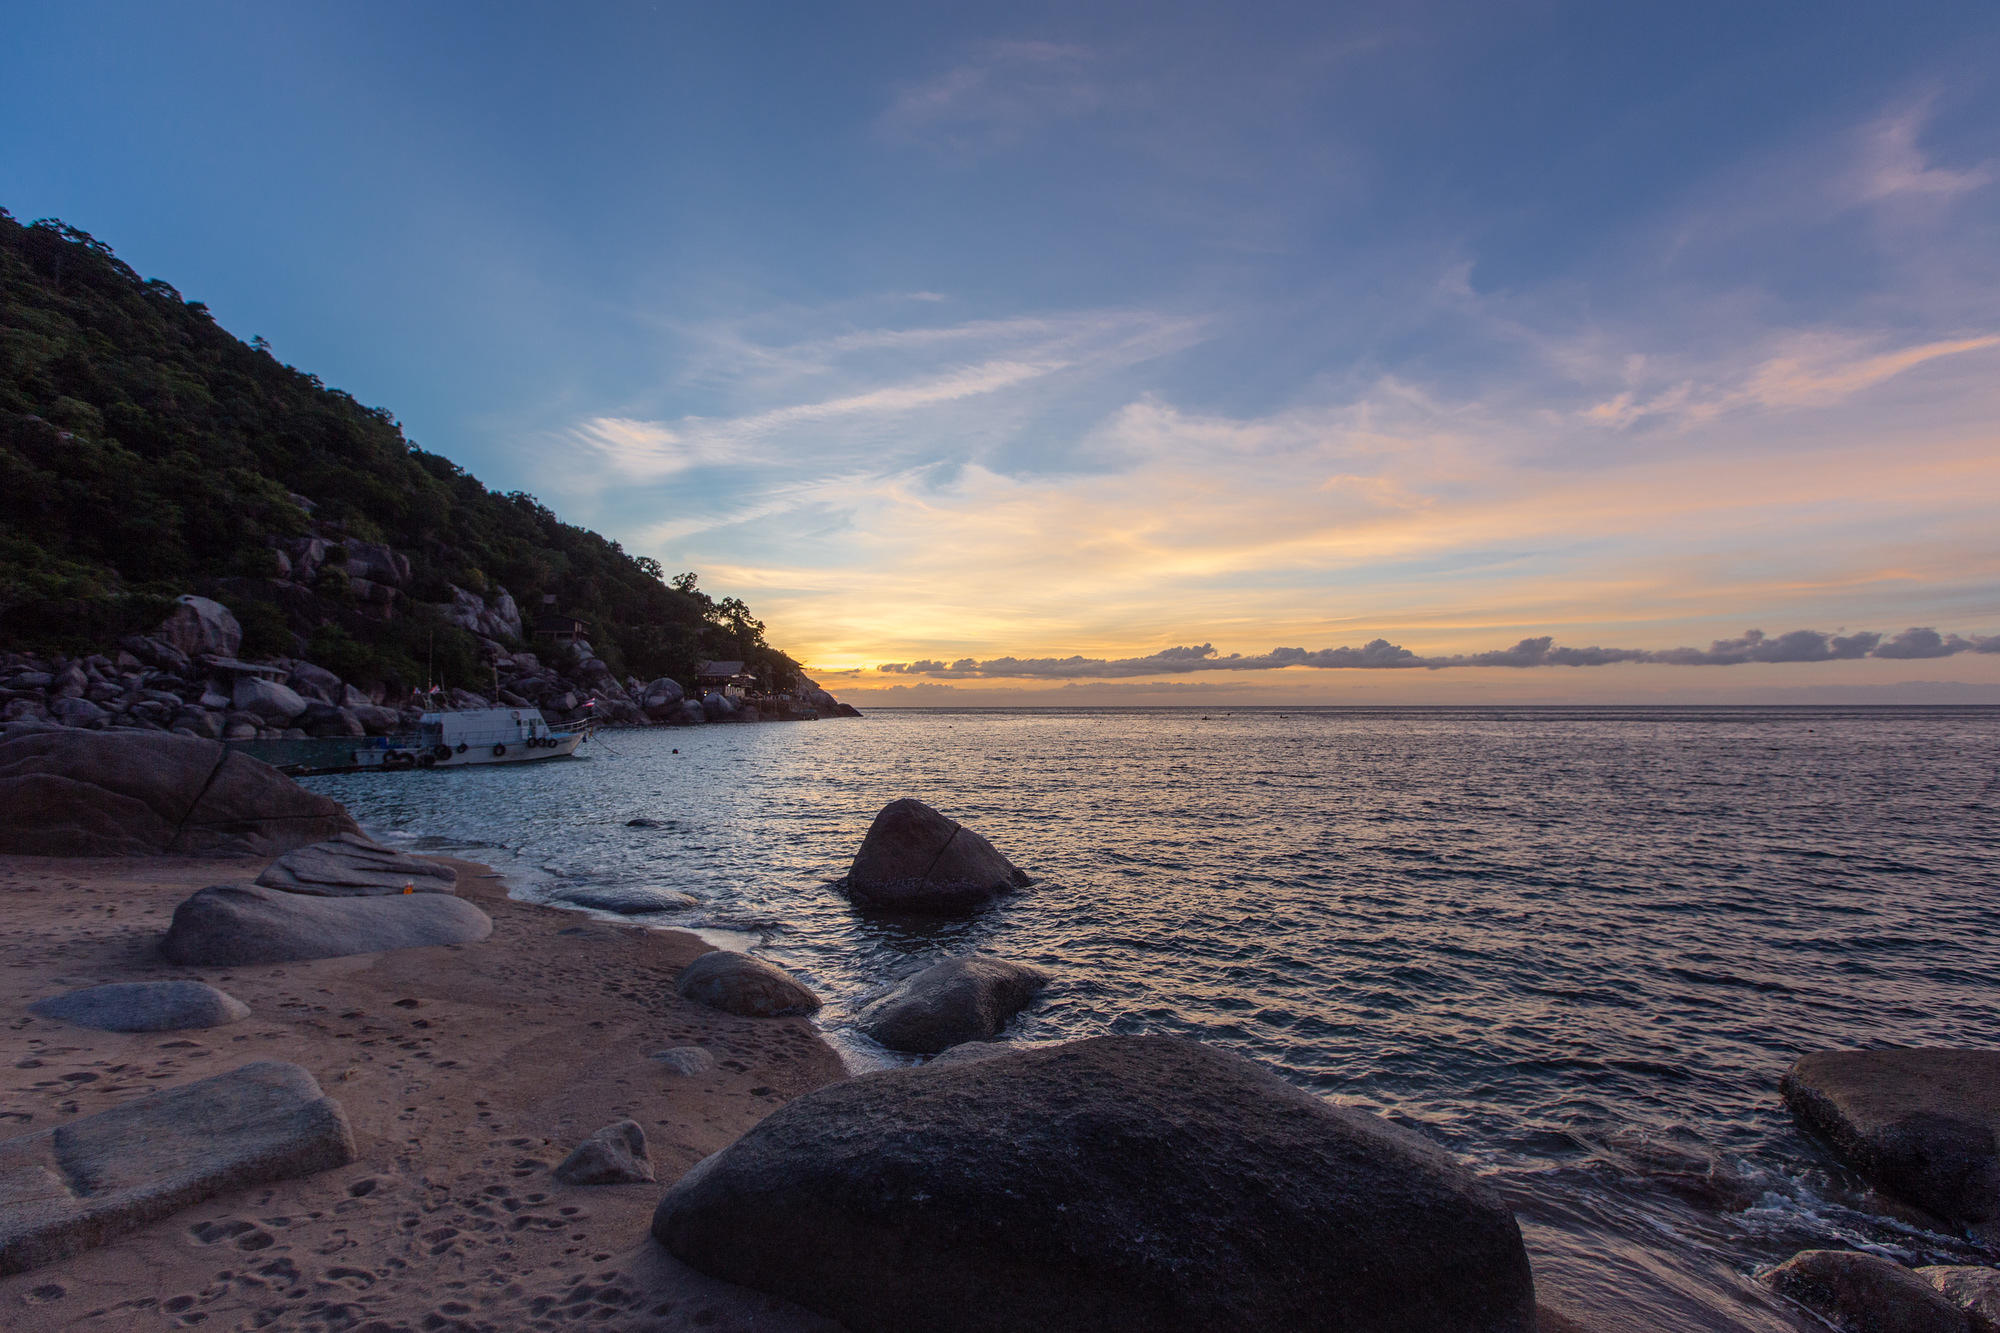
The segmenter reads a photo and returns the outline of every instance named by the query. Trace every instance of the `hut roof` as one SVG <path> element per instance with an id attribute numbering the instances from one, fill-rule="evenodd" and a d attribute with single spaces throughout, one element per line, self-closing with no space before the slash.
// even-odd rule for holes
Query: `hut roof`
<path id="1" fill-rule="evenodd" d="M 744 663 L 740 661 L 705 661 L 700 664 L 697 673 L 698 678 L 728 679 L 744 674 Z"/>

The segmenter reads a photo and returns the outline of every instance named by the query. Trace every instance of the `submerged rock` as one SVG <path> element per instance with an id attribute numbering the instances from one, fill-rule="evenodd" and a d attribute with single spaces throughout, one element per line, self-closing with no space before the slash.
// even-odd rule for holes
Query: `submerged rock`
<path id="1" fill-rule="evenodd" d="M 1855 1251 L 1814 1250 L 1802 1252 L 1762 1276 L 1763 1283 L 1844 1333 L 1972 1333 L 1966 1312 L 1915 1273 L 1881 1256 Z"/>
<path id="2" fill-rule="evenodd" d="M 997 1035 L 1014 1015 L 1032 1003 L 1049 979 L 1040 969 L 988 956 L 973 955 L 948 959 L 910 976 L 860 1013 L 855 1024 L 887 1048 L 931 1055 L 961 1043 L 987 1040 Z"/>
<path id="3" fill-rule="evenodd" d="M 733 951 L 716 950 L 702 955 L 681 972 L 675 986 L 678 995 L 712 1008 L 747 1017 L 773 1017 L 816 1013 L 822 1004 L 816 995 L 791 975 L 773 964 Z"/>
<path id="4" fill-rule="evenodd" d="M 195 980 L 171 980 L 108 984 L 73 991 L 34 1002 L 29 1009 L 38 1015 L 96 1029 L 120 1032 L 141 1032 L 209 1028 L 238 1021 L 251 1013 L 248 1006 L 219 989 Z"/>
<path id="5" fill-rule="evenodd" d="M 1781 1095 L 1802 1125 L 1825 1138 L 1851 1166 L 1877 1188 L 1957 1225 L 1982 1225 L 2000 1221 L 2000 1050 L 1891 1049 L 1813 1053 L 1800 1058 L 1781 1079 Z"/>
<path id="6" fill-rule="evenodd" d="M 791 1102 L 681 1178 L 656 1209 L 651 1232 L 671 1253 L 711 1275 L 783 1296 L 859 1330 L 1171 1330 L 1337 1328 L 1359 1333 L 1529 1333 L 1536 1319 L 1532 1277 L 1518 1226 L 1498 1195 L 1433 1143 L 1377 1117 L 1323 1102 L 1248 1061 L 1189 1040 L 1109 1036 L 965 1064 L 892 1070 L 838 1082 Z"/>
<path id="7" fill-rule="evenodd" d="M 855 901 L 890 910 L 926 913 L 953 913 L 973 909 L 1002 894 L 1032 882 L 985 839 L 920 801 L 905 797 L 889 804 L 876 816 L 844 880 L 845 888 Z"/>
<path id="8" fill-rule="evenodd" d="M 168 960 L 185 965 L 220 967 L 305 960 L 474 941 L 490 935 L 493 923 L 483 911 L 456 896 L 434 893 L 363 897 L 312 897 L 250 884 L 224 884 L 203 889 L 177 906 L 161 951 Z"/>
<path id="9" fill-rule="evenodd" d="M 309 1073 L 293 1064 L 262 1061 L 180 1088 L 153 1093 L 60 1126 L 0 1142 L 0 1274 L 17 1273 L 75 1254 L 216 1194 L 346 1165 L 355 1159 L 354 1140 L 340 1105 L 324 1094 Z"/>
<path id="10" fill-rule="evenodd" d="M 643 1129 L 634 1121 L 627 1119 L 599 1129 L 569 1154 L 554 1170 L 556 1177 L 565 1183 L 584 1186 L 652 1182 L 656 1177 L 648 1157 Z"/>
<path id="11" fill-rule="evenodd" d="M 359 829 L 337 801 L 309 792 L 268 765 L 199 737 L 154 732 L 47 730 L 11 735 L 0 741 L 0 852 L 61 856 L 180 854 L 272 855 Z"/>
<path id="12" fill-rule="evenodd" d="M 561 902 L 580 907 L 629 915 L 684 910 L 700 905 L 697 899 L 684 893 L 635 887 L 578 887 L 566 887 L 558 891 Z"/>
<path id="13" fill-rule="evenodd" d="M 356 832 L 292 851 L 279 859 L 257 877 L 256 883 L 288 892 L 320 896 L 362 896 L 400 894 L 407 888 L 417 892 L 454 893 L 457 871 L 438 862 L 401 853 L 380 845 Z"/>

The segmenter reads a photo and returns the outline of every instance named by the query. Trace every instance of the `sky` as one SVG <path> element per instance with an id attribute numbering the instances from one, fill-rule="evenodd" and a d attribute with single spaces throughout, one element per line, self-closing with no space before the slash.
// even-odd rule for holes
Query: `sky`
<path id="1" fill-rule="evenodd" d="M 83 2 L 13 13 L 0 59 L 0 207 L 81 227 L 290 363 L 395 414 L 415 442 L 749 605 L 823 684 L 860 703 L 2000 702 L 2000 79 L 2000 6 L 1977 3 L 1186 5 L 127 5 Z"/>

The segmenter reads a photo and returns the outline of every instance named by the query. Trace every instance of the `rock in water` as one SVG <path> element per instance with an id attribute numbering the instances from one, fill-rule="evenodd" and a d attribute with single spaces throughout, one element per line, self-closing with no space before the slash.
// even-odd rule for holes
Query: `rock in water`
<path id="1" fill-rule="evenodd" d="M 855 901 L 885 909 L 926 913 L 950 913 L 970 910 L 1001 894 L 1032 882 L 983 838 L 917 800 L 906 798 L 889 803 L 875 818 L 844 882 Z"/>
<path id="2" fill-rule="evenodd" d="M 308 1072 L 288 1063 L 262 1061 L 189 1085 L 147 1095 L 54 1128 L 0 1142 L 0 1274 L 16 1273 L 69 1256 L 218 1193 L 338 1167 L 355 1160 L 354 1140 L 340 1105 L 324 1094 Z"/>
<path id="3" fill-rule="evenodd" d="M 238 1021 L 251 1013 L 248 1006 L 219 989 L 200 982 L 184 979 L 99 985 L 40 1000 L 29 1007 L 35 1014 L 91 1028 L 119 1032 L 143 1032 L 209 1028 Z"/>
<path id="4" fill-rule="evenodd" d="M 183 854 L 272 855 L 359 829 L 337 802 L 310 792 L 266 764 L 199 737 L 150 732 L 51 730 L 9 736 L 0 742 L 0 852 L 57 856 Z"/>
<path id="5" fill-rule="evenodd" d="M 1431 1142 L 1377 1117 L 1325 1103 L 1250 1062 L 1187 1039 L 1103 1037 L 962 1065 L 891 1070 L 836 1083 L 789 1103 L 683 1177 L 657 1206 L 651 1232 L 674 1255 L 714 1276 L 782 1295 L 858 1330 L 1172 1330 L 1338 1328 L 1354 1333 L 1529 1333 L 1536 1319 L 1532 1276 L 1517 1223 L 1496 1194 Z"/>
<path id="6" fill-rule="evenodd" d="M 1876 1187 L 1958 1225 L 2000 1222 L 2000 1050 L 1905 1049 L 1812 1053 L 1799 1059 L 1781 1079 L 1781 1094 L 1801 1124 L 1824 1137 L 1849 1164 Z"/>
<path id="7" fill-rule="evenodd" d="M 253 884 L 224 884 L 203 889 L 177 906 L 161 953 L 177 964 L 217 967 L 296 961 L 476 941 L 491 934 L 492 922 L 482 910 L 455 896 L 435 893 L 383 896 L 327 898 L 288 893 Z"/>
<path id="8" fill-rule="evenodd" d="M 656 1178 L 648 1157 L 643 1129 L 629 1118 L 598 1130 L 569 1154 L 554 1170 L 558 1180 L 575 1185 L 600 1185 L 651 1182 Z"/>
<path id="9" fill-rule="evenodd" d="M 579 907 L 628 915 L 685 910 L 698 905 L 698 900 L 684 893 L 635 887 L 591 887 L 575 886 L 559 890 L 560 901 Z"/>
<path id="10" fill-rule="evenodd" d="M 1918 1276 L 1967 1313 L 1973 1333 L 2000 1333 L 2000 1270 L 1978 1266 L 1929 1266 L 1915 1270 Z"/>
<path id="11" fill-rule="evenodd" d="M 454 893 L 457 872 L 441 863 L 393 851 L 357 833 L 347 834 L 287 853 L 258 876 L 256 883 L 289 892 L 321 896 L 364 896 L 402 893 L 407 886 L 418 892 Z"/>
<path id="12" fill-rule="evenodd" d="M 1763 1275 L 1764 1284 L 1820 1317 L 1842 1333 L 1972 1333 L 1966 1312 L 1916 1274 L 1881 1256 L 1853 1251 L 1804 1251 Z"/>
<path id="13" fill-rule="evenodd" d="M 944 960 L 906 979 L 887 994 L 867 1007 L 856 1020 L 857 1026 L 890 1049 L 933 1055 L 959 1043 L 988 1040 L 998 1034 L 1013 1015 L 1030 1005 L 1047 983 L 1047 974 L 1035 968 L 987 956 L 974 955 Z"/>
<path id="14" fill-rule="evenodd" d="M 736 952 L 717 950 L 702 955 L 681 972 L 675 987 L 680 996 L 725 1012 L 750 1017 L 771 1017 L 812 1014 L 822 1006 L 817 996 L 795 978 L 777 966 Z"/>

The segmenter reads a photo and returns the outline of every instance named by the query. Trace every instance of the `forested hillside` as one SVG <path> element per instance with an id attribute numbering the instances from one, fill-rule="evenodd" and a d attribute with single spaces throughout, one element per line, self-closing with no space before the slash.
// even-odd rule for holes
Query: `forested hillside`
<path id="1" fill-rule="evenodd" d="M 157 279 L 143 279 L 92 236 L 53 220 L 24 225 L 0 209 L 0 649 L 87 652 L 157 625 L 177 594 L 195 592 L 224 603 L 244 626 L 243 655 L 307 658 L 380 695 L 417 684 L 431 666 L 451 685 L 477 687 L 497 644 L 516 649 L 545 607 L 582 621 L 591 647 L 616 677 L 691 679 L 700 659 L 742 659 L 769 689 L 788 689 L 798 665 L 763 641 L 763 627 L 738 598 L 711 599 L 688 573 L 667 580 L 659 564 L 558 518 L 529 494 L 495 494 L 450 461 L 410 443 L 389 410 L 367 406 L 220 328 L 204 306 Z"/>

